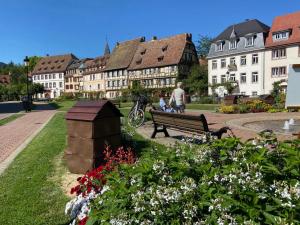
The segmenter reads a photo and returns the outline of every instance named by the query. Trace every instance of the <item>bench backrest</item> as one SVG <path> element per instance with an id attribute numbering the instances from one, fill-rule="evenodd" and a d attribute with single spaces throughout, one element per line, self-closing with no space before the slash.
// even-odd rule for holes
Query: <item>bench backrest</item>
<path id="1" fill-rule="evenodd" d="M 181 130 L 200 133 L 205 132 L 209 132 L 209 130 L 207 122 L 205 117 L 202 113 L 198 116 L 194 115 L 190 115 L 173 113 L 169 113 L 161 111 L 155 110 L 150 110 L 152 117 L 153 122 L 158 125 L 163 125 Z"/>

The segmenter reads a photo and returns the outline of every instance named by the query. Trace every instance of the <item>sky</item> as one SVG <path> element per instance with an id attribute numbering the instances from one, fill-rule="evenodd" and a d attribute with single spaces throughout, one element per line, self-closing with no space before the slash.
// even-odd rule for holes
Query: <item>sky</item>
<path id="1" fill-rule="evenodd" d="M 21 64 L 26 55 L 31 56 L 36 55 L 40 56 L 73 53 L 79 58 L 95 57 L 103 54 L 106 38 L 112 51 L 116 43 L 142 36 L 148 40 L 155 36 L 161 38 L 181 33 L 192 33 L 193 41 L 197 41 L 200 35 L 216 36 L 230 25 L 250 19 L 258 19 L 270 26 L 274 17 L 288 13 L 300 11 L 300 0 L 210 0 L 206 1 L 200 0 L 0 0 L 0 62 L 7 63 L 11 61 Z"/>

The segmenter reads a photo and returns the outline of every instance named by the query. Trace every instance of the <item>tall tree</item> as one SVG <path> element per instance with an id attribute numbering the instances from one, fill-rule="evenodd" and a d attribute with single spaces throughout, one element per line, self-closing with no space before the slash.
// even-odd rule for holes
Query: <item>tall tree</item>
<path id="1" fill-rule="evenodd" d="M 30 72 L 33 71 L 34 68 L 38 62 L 42 57 L 36 56 L 32 56 L 30 57 L 29 58 L 29 70 Z"/>
<path id="2" fill-rule="evenodd" d="M 186 89 L 188 93 L 199 96 L 202 96 L 207 94 L 208 86 L 208 73 L 207 66 L 205 65 L 199 65 L 195 64 L 191 69 L 191 71 L 188 77 L 183 82 Z"/>
<path id="3" fill-rule="evenodd" d="M 213 38 L 210 37 L 206 35 L 199 35 L 199 41 L 198 39 L 196 47 L 198 55 L 201 56 L 207 57 L 208 54 L 210 49 L 211 43 L 212 45 Z"/>

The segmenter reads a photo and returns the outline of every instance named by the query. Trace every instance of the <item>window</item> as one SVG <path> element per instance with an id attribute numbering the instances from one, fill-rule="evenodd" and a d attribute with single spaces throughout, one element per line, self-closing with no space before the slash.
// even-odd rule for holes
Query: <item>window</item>
<path id="1" fill-rule="evenodd" d="M 289 31 L 285 31 L 281 32 L 275 33 L 273 35 L 273 41 L 278 41 L 287 40 L 289 37 Z"/>
<path id="2" fill-rule="evenodd" d="M 286 56 L 286 49 L 284 48 L 282 49 L 278 49 L 272 50 L 272 59 L 276 59 L 285 58 Z"/>
<path id="3" fill-rule="evenodd" d="M 230 43 L 229 48 L 232 49 L 236 49 L 237 47 L 237 40 L 231 40 Z"/>
<path id="4" fill-rule="evenodd" d="M 56 82 L 53 82 L 53 88 L 56 88 Z"/>
<path id="5" fill-rule="evenodd" d="M 240 83 L 242 84 L 247 82 L 246 75 L 246 73 L 241 73 L 240 76 Z"/>
<path id="6" fill-rule="evenodd" d="M 108 87 L 110 87 L 110 81 L 108 81 L 107 84 Z"/>
<path id="7" fill-rule="evenodd" d="M 158 62 L 159 62 L 163 61 L 164 57 L 165 56 L 161 56 L 159 57 L 158 58 Z"/>
<path id="8" fill-rule="evenodd" d="M 257 83 L 258 81 L 258 72 L 252 72 L 252 83 Z"/>
<path id="9" fill-rule="evenodd" d="M 216 49 L 216 51 L 223 51 L 223 42 L 218 42 L 216 46 L 217 46 Z"/>
<path id="10" fill-rule="evenodd" d="M 257 94 L 258 96 L 257 91 L 253 91 L 252 94 L 252 96 L 257 96 Z"/>
<path id="11" fill-rule="evenodd" d="M 41 80 L 44 80 L 44 75 L 41 75 Z"/>
<path id="12" fill-rule="evenodd" d="M 101 87 L 99 83 L 98 86 L 98 90 L 102 88 Z"/>
<path id="13" fill-rule="evenodd" d="M 217 69 L 217 60 L 213 60 L 212 63 L 212 67 L 213 71 L 215 69 Z"/>
<path id="14" fill-rule="evenodd" d="M 241 95 L 246 95 L 246 92 L 241 92 Z"/>
<path id="15" fill-rule="evenodd" d="M 66 85 L 66 89 L 69 89 L 69 85 Z"/>
<path id="16" fill-rule="evenodd" d="M 73 89 L 73 85 L 71 83 L 70 88 L 71 89 Z"/>
<path id="17" fill-rule="evenodd" d="M 45 83 L 45 88 L 48 88 L 48 83 Z"/>
<path id="18" fill-rule="evenodd" d="M 226 66 L 226 59 L 221 59 L 221 68 L 225 68 Z"/>
<path id="19" fill-rule="evenodd" d="M 235 74 L 230 74 L 229 80 L 231 81 L 235 81 Z"/>
<path id="20" fill-rule="evenodd" d="M 253 54 L 252 57 L 252 64 L 258 64 L 258 54 Z"/>
<path id="21" fill-rule="evenodd" d="M 63 86 L 62 82 L 59 82 L 59 87 L 62 88 Z"/>
<path id="22" fill-rule="evenodd" d="M 235 57 L 231 57 L 233 58 L 230 58 L 230 65 L 235 65 Z"/>
<path id="23" fill-rule="evenodd" d="M 52 88 L 52 83 L 50 81 L 49 86 L 49 88 Z"/>
<path id="24" fill-rule="evenodd" d="M 246 56 L 241 56 L 240 66 L 241 64 L 241 66 L 245 66 L 247 64 L 246 60 Z"/>
<path id="25" fill-rule="evenodd" d="M 250 47 L 254 45 L 254 36 L 249 36 L 251 37 L 246 37 L 246 47 Z"/>
<path id="26" fill-rule="evenodd" d="M 60 80 L 62 78 L 62 74 L 60 72 L 59 77 Z"/>
<path id="27" fill-rule="evenodd" d="M 216 84 L 217 82 L 217 76 L 212 76 L 212 84 Z"/>
<path id="28" fill-rule="evenodd" d="M 272 77 L 274 77 L 285 76 L 286 74 L 286 67 L 273 67 L 272 70 Z"/>
<path id="29" fill-rule="evenodd" d="M 221 83 L 225 83 L 226 81 L 226 75 L 221 75 Z"/>

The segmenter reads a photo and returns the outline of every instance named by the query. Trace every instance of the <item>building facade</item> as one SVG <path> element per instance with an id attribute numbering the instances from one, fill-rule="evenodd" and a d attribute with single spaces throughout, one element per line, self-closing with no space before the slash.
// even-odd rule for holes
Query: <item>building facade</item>
<path id="1" fill-rule="evenodd" d="M 282 80 L 288 80 L 288 76 L 290 72 L 289 68 L 296 64 L 300 64 L 300 10 L 298 12 L 281 16 L 276 17 L 273 22 L 269 35 L 266 41 L 265 63 L 266 67 L 266 88 L 269 92 L 272 90 L 274 82 Z M 284 91 L 286 88 L 287 82 L 283 82 L 282 84 Z"/>
<path id="2" fill-rule="evenodd" d="M 253 96 L 265 94 L 266 92 L 265 69 L 265 43 L 270 27 L 257 20 L 248 20 L 244 22 L 230 26 L 214 39 L 208 55 L 208 80 L 210 85 L 217 85 L 218 87 L 214 90 L 216 94 L 222 97 L 228 92 L 221 84 L 230 81 L 235 81 L 237 86 L 235 89 L 235 93 Z M 213 91 L 212 88 L 209 88 L 209 94 L 211 95 Z"/>
<path id="3" fill-rule="evenodd" d="M 121 96 L 122 90 L 127 89 L 128 87 L 128 69 L 136 51 L 137 51 L 138 47 L 141 43 L 145 41 L 144 37 L 135 39 L 119 43 L 117 43 L 111 54 L 106 67 L 104 70 L 104 74 L 106 95 L 107 98 L 115 98 Z"/>
<path id="4" fill-rule="evenodd" d="M 64 92 L 65 88 L 64 82 L 65 78 L 65 74 L 69 65 L 75 60 L 78 59 L 72 54 L 65 55 L 49 56 L 41 58 L 35 67 L 32 73 L 32 79 L 33 83 L 39 83 L 43 85 L 46 91 L 42 94 L 38 94 L 38 97 L 55 98 L 60 96 Z"/>
<path id="5" fill-rule="evenodd" d="M 83 92 L 85 93 L 86 97 L 90 97 L 88 95 L 93 92 L 100 92 L 98 93 L 102 96 L 99 97 L 104 97 L 106 92 L 105 81 L 105 75 L 104 70 L 109 59 L 109 54 L 108 54 L 104 56 L 96 57 L 95 59 L 87 60 L 85 63 L 83 71 Z"/>
<path id="6" fill-rule="evenodd" d="M 192 41 L 192 34 L 179 34 L 171 37 L 160 39 L 153 37 L 151 41 L 141 43 L 138 48 L 128 69 L 129 73 L 129 83 L 131 87 L 134 81 L 138 81 L 145 88 L 160 88 L 175 87 L 176 80 L 179 76 L 181 79 L 186 78 L 190 70 L 190 67 L 194 64 L 198 64 L 198 59 L 195 46 Z"/>
<path id="7" fill-rule="evenodd" d="M 73 93 L 73 94 L 81 92 L 83 89 L 83 74 L 84 66 L 85 62 L 89 60 L 90 59 L 84 59 L 78 60 L 80 59 L 75 59 L 68 67 L 65 74 L 65 92 L 68 93 Z"/>

